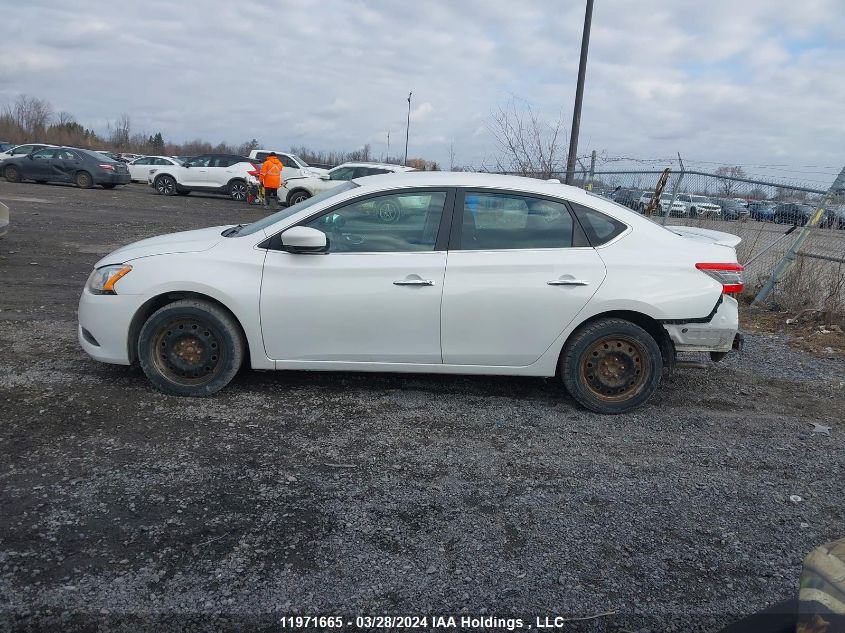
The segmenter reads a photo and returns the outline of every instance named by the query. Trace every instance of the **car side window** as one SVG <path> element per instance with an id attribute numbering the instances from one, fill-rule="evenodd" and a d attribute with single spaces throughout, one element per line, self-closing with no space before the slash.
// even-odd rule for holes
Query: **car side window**
<path id="1" fill-rule="evenodd" d="M 393 193 L 356 201 L 310 221 L 304 225 L 323 231 L 329 237 L 329 253 L 400 252 L 429 251 L 434 250 L 447 195 L 445 191 Z"/>
<path id="2" fill-rule="evenodd" d="M 336 181 L 338 180 L 343 181 L 347 181 L 353 179 L 354 167 L 345 167 L 343 168 L 339 168 L 332 170 L 329 174 L 331 180 Z"/>
<path id="3" fill-rule="evenodd" d="M 198 156 L 186 162 L 185 165 L 191 167 L 208 167 L 211 160 L 211 156 Z"/>
<path id="4" fill-rule="evenodd" d="M 284 168 L 288 168 L 299 169 L 299 165 L 298 165 L 291 159 L 287 156 L 283 155 L 280 155 L 279 158 Z"/>
<path id="5" fill-rule="evenodd" d="M 550 248 L 570 248 L 573 243 L 574 222 L 566 204 L 517 194 L 466 192 L 464 199 L 460 242 L 458 248 L 468 250 L 529 249 Z"/>
<path id="6" fill-rule="evenodd" d="M 49 160 L 54 158 L 56 154 L 56 150 L 52 149 L 44 149 L 32 153 L 32 158 L 35 160 Z"/>
<path id="7" fill-rule="evenodd" d="M 10 155 L 25 155 L 31 153 L 34 147 L 33 145 L 24 145 L 16 148 Z"/>
<path id="8" fill-rule="evenodd" d="M 152 159 L 151 165 L 162 166 L 170 166 L 176 163 L 163 158 Z"/>
<path id="9" fill-rule="evenodd" d="M 571 205 L 589 241 L 591 246 L 596 247 L 605 244 L 626 230 L 627 225 L 598 211 L 576 203 L 570 202 Z"/>
<path id="10" fill-rule="evenodd" d="M 359 178 L 368 176 L 384 174 L 391 173 L 389 170 L 377 168 L 363 167 L 355 168 L 353 178 Z"/>
<path id="11" fill-rule="evenodd" d="M 136 160 L 133 164 L 136 165 L 149 165 L 158 164 L 156 161 L 159 159 L 148 158 L 144 157 L 146 158 L 141 158 Z"/>
<path id="12" fill-rule="evenodd" d="M 74 152 L 70 150 L 60 150 L 58 153 L 58 159 L 70 161 L 80 160 L 80 157 Z"/>
<path id="13" fill-rule="evenodd" d="M 209 166 L 212 167 L 218 167 L 222 168 L 224 167 L 228 167 L 233 163 L 232 159 L 225 157 L 215 157 L 211 159 Z"/>

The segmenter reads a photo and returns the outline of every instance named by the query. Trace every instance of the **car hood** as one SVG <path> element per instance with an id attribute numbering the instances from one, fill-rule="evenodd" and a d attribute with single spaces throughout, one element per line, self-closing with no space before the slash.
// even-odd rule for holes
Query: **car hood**
<path id="1" fill-rule="evenodd" d="M 735 247 L 742 241 L 740 237 L 727 233 L 703 228 L 683 226 L 667 226 L 666 228 L 680 236 L 701 242 L 714 244 L 724 246 Z"/>
<path id="2" fill-rule="evenodd" d="M 225 238 L 220 234 L 231 225 L 227 225 L 196 230 L 168 234 L 142 240 L 119 248 L 97 262 L 96 267 L 112 264 L 118 264 L 145 257 L 167 254 L 197 252 L 208 250 Z"/>

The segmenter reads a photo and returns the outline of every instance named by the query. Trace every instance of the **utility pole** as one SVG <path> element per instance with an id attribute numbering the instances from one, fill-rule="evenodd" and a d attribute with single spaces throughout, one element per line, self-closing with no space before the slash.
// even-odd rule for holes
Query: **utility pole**
<path id="1" fill-rule="evenodd" d="M 391 161 L 390 160 L 390 131 L 388 131 L 387 134 L 387 162 Z"/>
<path id="2" fill-rule="evenodd" d="M 410 122 L 411 102 L 412 92 L 410 91 L 407 99 L 408 103 L 408 112 L 406 129 L 406 133 L 405 154 L 404 158 L 403 167 L 407 165 L 408 150 L 409 128 Z"/>
<path id="3" fill-rule="evenodd" d="M 577 151 L 584 86 L 593 6 L 593 0 L 587 0 L 582 38 L 580 58 L 575 100 L 567 165 L 566 184 L 572 184 L 574 173 L 576 166 Z"/>

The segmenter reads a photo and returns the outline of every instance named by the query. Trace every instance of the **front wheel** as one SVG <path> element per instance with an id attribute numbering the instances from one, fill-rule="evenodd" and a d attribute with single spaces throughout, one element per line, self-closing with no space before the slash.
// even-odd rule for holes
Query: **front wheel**
<path id="1" fill-rule="evenodd" d="M 312 196 L 306 191 L 297 191 L 288 196 L 288 205 L 291 206 L 297 204 L 306 200 Z"/>
<path id="2" fill-rule="evenodd" d="M 237 373 L 243 361 L 245 345 L 239 326 L 231 315 L 220 307 L 204 301 L 192 300 L 179 300 L 161 308 L 148 318 L 141 330 L 138 341 L 138 356 L 140 365 L 150 382 L 162 392 L 173 395 L 200 397 L 212 395 L 227 385 Z"/>
<path id="3" fill-rule="evenodd" d="M 155 190 L 161 195 L 171 196 L 177 193 L 176 181 L 170 176 L 164 175 L 158 177 L 155 181 Z"/>
<path id="4" fill-rule="evenodd" d="M 8 182 L 17 183 L 21 181 L 21 174 L 18 168 L 12 165 L 6 167 L 3 173 L 5 177 Z"/>
<path id="5" fill-rule="evenodd" d="M 617 414 L 627 412 L 643 404 L 651 398 L 660 383 L 663 367 L 662 355 L 659 346 L 652 336 L 642 328 L 626 320 L 612 318 L 599 320 L 583 326 L 574 333 L 566 344 L 560 360 L 560 375 L 567 390 L 578 403 L 595 412 L 605 414 Z"/>

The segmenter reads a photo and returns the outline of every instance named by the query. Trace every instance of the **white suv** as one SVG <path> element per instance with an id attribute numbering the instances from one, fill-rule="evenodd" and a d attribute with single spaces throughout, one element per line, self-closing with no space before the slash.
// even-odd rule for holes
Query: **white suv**
<path id="1" fill-rule="evenodd" d="M 249 172 L 256 169 L 255 164 L 245 157 L 227 154 L 205 154 L 188 159 L 181 165 L 169 165 L 151 169 L 147 181 L 160 195 L 186 195 L 193 191 L 224 194 L 237 201 L 246 201 L 246 184 Z"/>
<path id="2" fill-rule="evenodd" d="M 721 216 L 721 207 L 705 196 L 692 194 L 678 194 L 677 200 L 684 204 L 687 217 L 693 218 L 705 216 Z"/>
<path id="3" fill-rule="evenodd" d="M 275 153 L 283 165 L 283 172 L 282 176 L 284 179 L 305 177 L 314 175 L 318 176 L 327 172 L 326 169 L 315 167 L 309 165 L 297 155 L 278 151 L 263 149 L 252 150 L 249 154 L 249 158 L 260 164 L 264 162 L 271 152 Z"/>
<path id="4" fill-rule="evenodd" d="M 398 172 L 412 171 L 413 168 L 399 165 L 378 163 L 358 162 L 348 162 L 338 166 L 321 175 L 294 179 L 290 178 L 283 172 L 282 177 L 287 183 L 287 190 L 286 201 L 289 206 L 303 201 L 317 194 L 335 187 L 347 181 L 368 176 Z"/>

